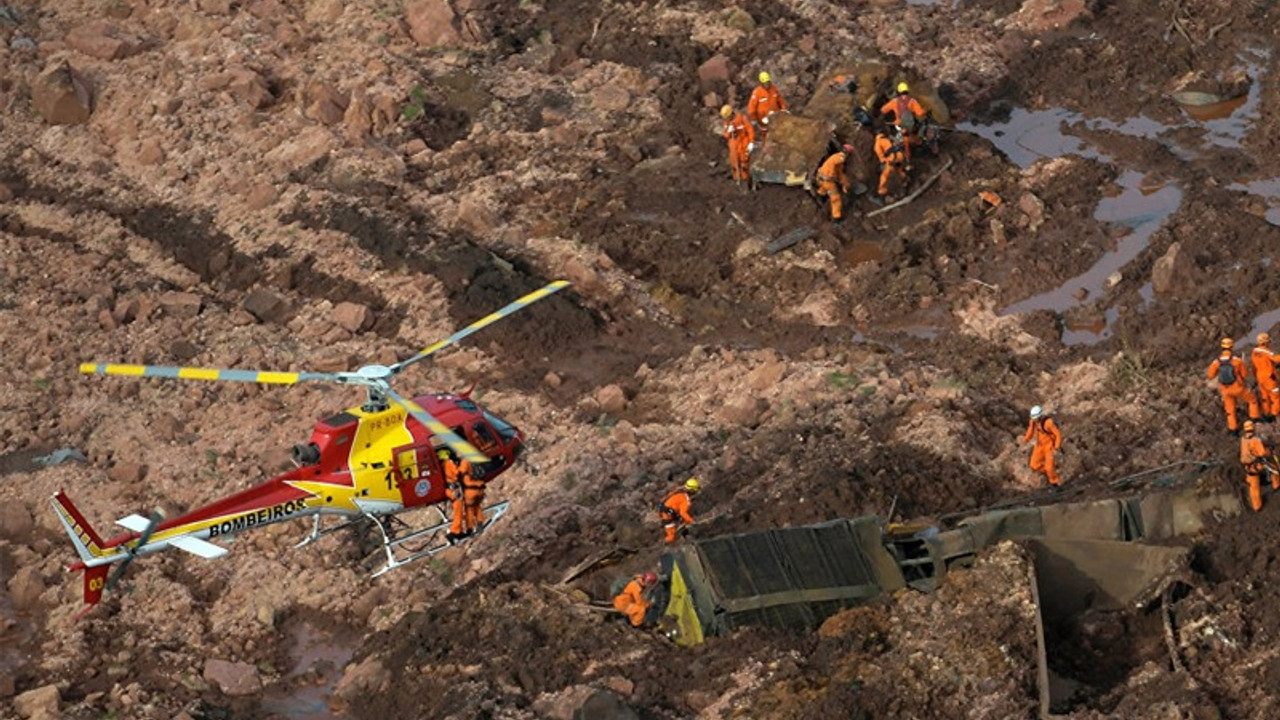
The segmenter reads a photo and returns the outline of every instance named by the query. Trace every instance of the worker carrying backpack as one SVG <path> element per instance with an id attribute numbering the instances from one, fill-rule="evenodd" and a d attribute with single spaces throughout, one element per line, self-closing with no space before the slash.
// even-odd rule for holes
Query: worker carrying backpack
<path id="1" fill-rule="evenodd" d="M 1219 358 L 1219 369 L 1217 375 L 1217 379 L 1222 386 L 1228 386 L 1233 385 L 1237 382 L 1237 378 L 1234 366 L 1233 359 L 1223 359 Z"/>

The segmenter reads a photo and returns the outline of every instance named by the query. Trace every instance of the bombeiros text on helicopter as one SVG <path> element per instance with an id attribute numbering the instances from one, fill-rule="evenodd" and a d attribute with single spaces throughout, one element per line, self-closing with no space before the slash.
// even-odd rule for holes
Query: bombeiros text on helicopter
<path id="1" fill-rule="evenodd" d="M 204 558 L 218 558 L 229 551 L 212 540 L 275 523 L 311 515 L 314 525 L 298 547 L 355 524 L 371 524 L 380 534 L 386 561 L 374 576 L 436 553 L 466 539 L 445 532 L 454 521 L 441 506 L 448 504 L 445 471 L 466 461 L 475 477 L 490 482 L 515 462 L 525 446 L 522 431 L 471 400 L 470 390 L 461 394 L 435 393 L 406 398 L 391 387 L 390 380 L 407 368 L 500 319 L 569 286 L 567 281 L 554 281 L 526 295 L 402 361 L 388 366 L 368 365 L 351 372 L 283 372 L 162 366 L 85 363 L 79 369 L 86 374 L 290 385 L 306 382 L 323 382 L 364 387 L 366 402 L 316 422 L 309 441 L 292 448 L 295 468 L 245 490 L 173 518 L 131 514 L 115 522 L 129 531 L 104 541 L 61 489 L 51 500 L 81 559 L 69 568 L 84 573 L 84 613 L 97 604 L 135 558 L 173 547 Z M 482 532 L 508 511 L 509 501 L 478 509 L 474 534 Z M 421 507 L 435 512 L 424 527 L 410 528 L 396 514 Z M 322 527 L 323 515 L 338 516 L 339 524 Z"/>

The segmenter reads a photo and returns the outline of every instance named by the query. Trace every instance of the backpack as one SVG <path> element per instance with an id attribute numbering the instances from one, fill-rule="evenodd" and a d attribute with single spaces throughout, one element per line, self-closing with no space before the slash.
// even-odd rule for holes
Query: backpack
<path id="1" fill-rule="evenodd" d="M 1232 359 L 1225 360 L 1219 359 L 1219 369 L 1217 375 L 1217 379 L 1222 386 L 1227 386 L 1234 385 L 1237 381 L 1237 377 Z"/>

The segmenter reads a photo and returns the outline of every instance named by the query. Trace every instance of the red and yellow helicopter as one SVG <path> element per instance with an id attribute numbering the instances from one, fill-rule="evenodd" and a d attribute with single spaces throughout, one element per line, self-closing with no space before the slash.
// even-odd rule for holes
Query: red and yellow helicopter
<path id="1" fill-rule="evenodd" d="M 471 462 L 474 476 L 490 481 L 514 463 L 523 449 L 523 433 L 462 394 L 427 394 L 408 400 L 390 387 L 390 379 L 412 365 L 508 315 L 569 286 L 567 281 L 552 282 L 402 361 L 389 366 L 369 365 L 349 373 L 276 372 L 114 364 L 81 364 L 80 372 L 90 374 L 292 385 L 303 382 L 326 382 L 365 387 L 367 402 L 317 422 L 308 443 L 293 446 L 295 468 L 251 488 L 171 519 L 130 515 L 116 521 L 129 532 L 104 541 L 61 489 L 51 500 L 81 559 L 69 568 L 84 573 L 84 611 L 91 609 L 134 558 L 174 547 L 205 558 L 224 556 L 228 550 L 210 540 L 286 520 L 312 515 L 314 527 L 298 547 L 357 523 L 370 523 L 380 531 L 387 562 L 374 576 L 449 547 L 451 543 L 438 541 L 449 523 L 441 504 L 446 500 L 444 476 L 438 452 L 446 447 Z M 391 523 L 396 512 L 428 506 L 438 513 L 438 522 L 400 535 Z M 504 514 L 510 505 L 506 501 L 483 509 L 482 531 Z M 342 523 L 322 529 L 321 515 L 339 515 Z M 109 579 L 108 570 L 114 563 L 121 563 Z"/>

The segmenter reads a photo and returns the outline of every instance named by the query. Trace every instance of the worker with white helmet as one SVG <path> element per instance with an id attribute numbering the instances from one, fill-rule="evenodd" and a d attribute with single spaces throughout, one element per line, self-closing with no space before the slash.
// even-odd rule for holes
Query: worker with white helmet
<path id="1" fill-rule="evenodd" d="M 1054 454 L 1062 445 L 1062 434 L 1056 422 L 1051 415 L 1046 414 L 1040 405 L 1031 407 L 1028 427 L 1022 439 L 1024 443 L 1034 440 L 1035 445 L 1028 464 L 1032 470 L 1045 476 L 1053 489 L 1060 489 L 1061 477 L 1056 473 Z"/>
<path id="2" fill-rule="evenodd" d="M 754 150 L 755 132 L 753 127 L 744 114 L 734 112 L 733 107 L 727 104 L 720 109 L 720 116 L 725 121 L 723 136 L 727 139 L 729 154 L 729 162 L 732 173 L 733 180 L 739 183 L 749 180 L 750 153 Z"/>

